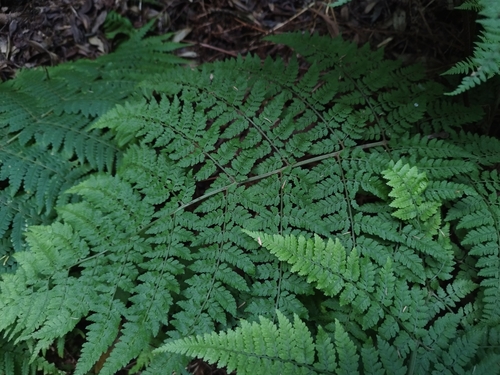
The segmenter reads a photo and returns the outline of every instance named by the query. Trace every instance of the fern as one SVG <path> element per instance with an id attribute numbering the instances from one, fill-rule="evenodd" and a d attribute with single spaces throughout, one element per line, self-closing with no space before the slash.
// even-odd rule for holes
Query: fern
<path id="1" fill-rule="evenodd" d="M 315 347 L 311 335 L 306 326 L 296 315 L 293 324 L 282 314 L 278 310 L 277 317 L 280 324 L 279 330 L 269 319 L 261 317 L 259 324 L 242 321 L 241 328 L 219 334 L 215 333 L 178 340 L 174 346 L 167 344 L 162 348 L 163 351 L 170 350 L 181 354 L 201 356 L 211 362 L 217 362 L 220 367 L 227 367 L 228 373 L 238 368 L 241 374 L 259 373 L 264 368 L 273 373 L 311 374 L 315 357 Z M 323 342 L 319 345 L 329 345 Z"/>
<path id="2" fill-rule="evenodd" d="M 469 0 L 462 3 L 462 4 L 456 7 L 455 8 L 455 9 L 468 10 L 473 10 L 479 12 L 481 9 L 481 5 L 479 4 L 479 0 Z"/>
<path id="3" fill-rule="evenodd" d="M 455 206 L 450 210 L 446 219 L 456 223 L 457 230 L 460 234 L 461 242 L 468 250 L 468 256 L 477 259 L 478 276 L 483 276 L 481 284 L 484 288 L 484 310 L 482 319 L 498 323 L 500 317 L 498 310 L 498 288 L 500 284 L 500 276 L 498 272 L 499 253 L 498 248 L 499 238 L 498 233 L 499 211 L 495 185 L 498 185 L 498 175 L 494 173 L 485 173 L 480 178 L 485 179 L 485 184 L 480 186 L 480 194 L 472 197 L 467 197 L 457 202 Z"/>
<path id="4" fill-rule="evenodd" d="M 93 171 L 112 171 L 121 152 L 109 133 L 88 129 L 95 119 L 126 99 L 133 100 L 138 82 L 153 71 L 161 71 L 159 67 L 145 66 L 143 62 L 158 63 L 179 63 L 179 59 L 165 52 L 178 48 L 180 44 L 165 42 L 171 35 L 154 38 L 141 39 L 151 25 L 147 25 L 142 30 L 131 32 L 131 37 L 118 48 L 117 52 L 93 61 L 80 61 L 46 69 L 22 70 L 15 79 L 0 85 L 1 104 L 0 109 L 0 180 L 4 182 L 0 194 L 0 238 L 5 241 L 0 272 L 14 271 L 13 253 L 25 249 L 24 233 L 28 225 L 49 224 L 55 216 L 54 207 L 68 202 L 70 198 L 61 194 Z"/>
<path id="5" fill-rule="evenodd" d="M 244 373 L 255 373 L 256 369 L 264 367 L 269 374 L 291 373 L 354 374 L 361 368 L 361 373 L 394 373 L 405 374 L 411 368 L 420 373 L 439 373 L 450 367 L 455 370 L 473 368 L 485 354 L 478 349 L 485 326 L 479 325 L 475 331 L 465 332 L 457 328 L 465 314 L 460 308 L 456 313 L 449 312 L 432 322 L 436 312 L 425 308 L 426 293 L 422 293 L 417 286 L 410 287 L 408 283 L 395 278 L 390 258 L 383 267 L 374 267 L 373 263 L 358 255 L 354 248 L 348 256 L 339 242 L 330 240 L 326 243 L 317 236 L 307 241 L 304 237 L 269 235 L 262 233 L 245 231 L 260 244 L 267 248 L 281 260 L 293 264 L 292 270 L 304 275 L 329 297 L 339 295 L 339 307 L 349 306 L 351 312 L 347 325 L 358 322 L 366 333 L 382 318 L 374 344 L 368 335 L 360 354 L 355 344 L 338 319 L 325 330 L 318 326 L 316 347 L 310 332 L 290 332 L 291 325 L 278 310 L 277 315 L 280 325 L 280 330 L 268 320 L 262 317 L 259 324 L 242 321 L 241 327 L 219 334 L 215 333 L 180 339 L 165 344 L 157 350 L 201 357 L 210 362 Z M 458 301 L 475 289 L 476 285 L 465 280 L 459 281 L 445 290 L 440 289 L 433 297 L 442 302 L 441 307 L 455 307 L 453 300 Z M 300 361 L 304 346 L 313 359 L 316 349 L 318 362 L 310 360 L 304 363 Z M 294 327 L 305 327 L 304 323 L 295 315 Z M 492 351 L 485 356 L 499 359 L 499 354 Z M 359 300 L 374 299 L 360 306 Z M 285 335 L 288 339 L 284 345 L 280 335 Z M 279 353 L 293 353 L 291 359 Z M 406 291 L 408 297 L 402 299 L 401 291 Z M 294 368 L 286 367 L 293 358 Z M 293 340 L 300 336 L 299 344 Z M 313 366 L 322 370 L 317 373 Z M 428 324 L 430 328 L 423 329 Z"/>
<path id="6" fill-rule="evenodd" d="M 389 205 L 398 209 L 392 215 L 402 220 L 412 219 L 417 217 L 421 221 L 426 221 L 431 217 L 436 214 L 440 206 L 440 202 L 429 201 L 425 203 L 420 197 L 427 187 L 428 183 L 425 173 L 419 173 L 416 167 L 410 168 L 409 164 L 403 165 L 400 159 L 390 170 L 383 171 L 383 176 L 388 180 L 387 184 L 393 188 L 388 195 L 395 198 Z"/>
<path id="7" fill-rule="evenodd" d="M 328 4 L 329 7 L 338 7 L 350 2 L 352 0 L 336 0 L 335 2 L 331 3 Z"/>
<path id="8" fill-rule="evenodd" d="M 475 43 L 475 47 L 472 55 L 457 63 L 451 68 L 442 74 L 446 75 L 466 75 L 456 89 L 446 94 L 449 95 L 457 95 L 473 88 L 500 74 L 500 49 L 498 48 L 500 40 L 500 25 L 498 18 L 500 11 L 500 3 L 489 0 L 466 0 L 460 5 L 454 8 L 460 10 L 475 11 L 482 17 L 476 21 L 481 25 L 482 30 L 479 36 L 479 41 Z M 327 5 L 330 7 L 339 7 L 350 2 L 352 0 L 337 0 Z"/>
<path id="9" fill-rule="evenodd" d="M 482 118 L 479 107 L 459 107 L 443 96 L 444 87 L 424 80 L 422 69 L 384 61 L 381 54 L 337 40 L 295 33 L 269 39 L 292 46 L 308 63 L 307 73 L 299 74 L 299 58 L 283 61 L 248 56 L 189 69 L 172 66 L 160 70 L 146 64 L 148 76 L 133 82 L 140 95 L 124 94 L 113 109 L 87 112 L 89 123 L 78 131 L 83 136 L 102 134 L 118 150 L 108 167 L 106 159 L 83 152 L 49 137 L 42 145 L 89 171 L 64 185 L 65 193 L 57 192 L 56 213 L 44 222 L 33 220 L 25 233 L 28 251 L 17 253 L 18 271 L 4 275 L 0 285 L 0 328 L 9 344 L 31 345 L 32 360 L 43 359 L 47 350 L 77 329 L 84 329 L 85 338 L 74 374 L 85 374 L 98 364 L 100 374 L 113 374 L 126 367 L 145 374 L 182 373 L 190 357 L 197 355 L 245 373 L 265 364 L 269 373 L 404 373 L 438 373 L 447 367 L 458 373 L 492 369 L 485 365 L 498 360 L 499 336 L 497 315 L 493 308 L 498 299 L 498 277 L 493 271 L 499 255 L 494 252 L 498 177 L 492 170 L 498 158 L 497 142 L 487 137 L 472 136 L 461 131 L 462 126 Z M 24 195 L 25 174 L 12 182 L 15 197 Z M 19 148 L 36 145 L 38 131 L 27 132 Z M 453 118 L 439 117 L 440 111 L 464 113 Z M 447 140 L 430 136 L 445 131 Z M 70 110 L 60 104 L 61 116 Z M 241 231 L 244 227 L 257 241 Z"/>
<path id="10" fill-rule="evenodd" d="M 466 1 L 459 9 L 467 10 L 470 9 L 476 10 L 481 17 L 477 22 L 481 25 L 482 29 L 479 41 L 475 43 L 475 47 L 473 52 L 473 56 L 458 63 L 443 74 L 467 74 L 457 88 L 448 95 L 456 95 L 472 88 L 486 81 L 491 78 L 500 74 L 500 51 L 499 47 L 500 37 L 500 23 L 497 18 L 500 14 L 500 5 L 498 2 L 486 0 L 479 0 L 475 1 Z"/>
<path id="11" fill-rule="evenodd" d="M 0 373 L 5 374 L 23 374 L 21 375 L 35 374 L 36 372 L 43 373 L 62 374 L 62 372 L 57 370 L 55 366 L 49 363 L 42 357 L 37 357 L 32 363 L 25 359 L 30 357 L 30 351 L 32 350 L 32 346 L 28 344 L 18 344 L 16 345 L 2 338 L 0 341 L 1 356 L 0 354 Z"/>

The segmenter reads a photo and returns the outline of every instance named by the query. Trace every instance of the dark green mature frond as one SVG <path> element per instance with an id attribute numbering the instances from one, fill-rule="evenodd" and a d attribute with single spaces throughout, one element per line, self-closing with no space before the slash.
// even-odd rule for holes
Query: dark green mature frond
<path id="1" fill-rule="evenodd" d="M 55 216 L 54 209 L 55 205 L 67 203 L 69 196 L 62 195 L 70 186 L 88 174 L 90 167 L 71 162 L 57 153 L 52 155 L 45 149 L 35 144 L 29 148 L 21 146 L 17 143 L 13 143 L 8 149 L 3 149 L 0 153 L 1 166 L 0 171 L 1 179 L 6 182 L 4 189 L 0 191 L 0 237 L 6 241 L 5 246 L 2 246 L 2 253 L 3 261 L 0 269 L 12 271 L 15 267 L 12 256 L 13 252 L 24 250 L 26 246 L 24 236 L 28 225 L 49 224 Z"/>
<path id="2" fill-rule="evenodd" d="M 500 3 L 496 1 L 484 0 L 479 0 L 475 2 L 466 1 L 462 9 L 470 9 L 479 10 L 479 17 L 477 21 L 481 26 L 482 30 L 473 52 L 473 56 L 458 63 L 443 74 L 467 74 L 457 88 L 448 95 L 456 95 L 472 88 L 486 81 L 492 77 L 500 75 L 500 23 L 499 19 L 500 11 Z"/>
<path id="3" fill-rule="evenodd" d="M 348 305 L 349 316 L 348 321 L 353 335 L 357 336 L 356 331 L 352 332 L 352 323 L 359 322 L 362 326 L 362 330 L 358 331 L 358 339 L 367 340 L 364 332 L 380 319 L 376 352 L 365 350 L 361 351 L 363 363 L 369 362 L 377 352 L 384 368 L 392 373 L 406 373 L 408 367 L 417 367 L 420 373 L 443 369 L 452 357 L 458 363 L 455 368 L 466 368 L 475 365 L 479 351 L 477 340 L 483 336 L 482 329 L 476 330 L 477 334 L 473 336 L 457 332 L 457 325 L 463 321 L 464 313 L 462 308 L 455 313 L 448 313 L 433 324 L 430 329 L 424 328 L 430 324 L 437 311 L 431 311 L 424 304 L 427 293 L 415 286 L 409 289 L 404 281 L 396 279 L 389 261 L 381 268 L 373 268 L 373 264 L 364 262 L 352 250 L 350 256 L 346 258 L 345 250 L 332 241 L 325 243 L 316 236 L 315 240 L 307 240 L 301 237 L 269 235 L 261 233 L 244 231 L 281 259 L 293 264 L 295 271 L 308 277 L 308 281 L 315 283 L 317 288 L 331 295 L 331 284 L 335 289 L 332 294 L 340 294 L 336 307 L 332 300 L 326 301 L 325 307 L 334 309 L 337 317 L 342 317 L 343 306 Z M 438 310 L 455 308 L 456 303 L 475 289 L 476 285 L 468 280 L 457 280 L 453 286 L 449 286 L 446 291 L 440 289 L 432 296 L 437 300 L 435 306 Z M 344 373 L 356 373 L 359 356 L 354 345 L 349 343 L 351 349 L 346 364 L 352 367 Z M 367 311 L 358 309 L 356 300 L 361 299 L 361 293 L 374 300 L 366 303 Z M 325 326 L 334 332 L 347 338 L 346 331 L 340 330 L 336 320 L 334 329 L 332 325 Z M 166 344 L 163 348 L 176 352 L 178 342 Z M 423 340 L 425 346 L 420 348 L 416 356 L 409 355 L 418 349 L 417 340 Z M 467 348 L 467 355 L 461 356 L 464 343 L 471 344 Z M 344 296 L 357 293 L 357 297 L 346 300 Z M 343 368 L 342 357 L 339 351 L 339 365 Z M 460 334 L 460 341 L 456 343 L 455 334 Z M 220 351 L 213 348 L 213 354 L 217 356 Z M 361 285 L 356 282 L 361 279 L 366 279 Z M 367 283 L 366 274 L 373 279 Z M 330 348 L 332 357 L 335 351 Z M 201 351 L 194 355 L 203 355 Z M 398 349 L 394 347 L 392 343 L 396 344 Z"/>
<path id="4" fill-rule="evenodd" d="M 32 362 L 30 362 L 31 350 L 30 345 L 24 343 L 22 344 L 14 344 L 13 342 L 5 340 L 4 338 L 0 338 L 0 373 L 4 375 L 26 375 L 38 373 L 39 374 L 62 374 L 54 365 L 48 362 L 43 357 L 38 357 Z"/>
<path id="5" fill-rule="evenodd" d="M 500 181 L 497 171 L 483 172 L 478 179 L 482 183 L 475 184 L 478 194 L 474 196 L 468 196 L 458 201 L 449 211 L 446 220 L 455 223 L 462 245 L 467 251 L 467 256 L 475 265 L 478 270 L 478 276 L 482 277 L 481 285 L 484 295 L 483 301 L 484 307 L 482 318 L 486 321 L 499 322 L 500 318 L 498 307 L 500 300 L 499 290 L 500 286 L 500 275 L 498 271 L 500 264 L 500 256 L 499 252 L 500 242 L 500 208 L 498 196 Z"/>
<path id="6" fill-rule="evenodd" d="M 128 228 L 140 231 L 153 217 L 153 206 L 147 202 L 141 202 L 140 195 L 126 182 L 109 176 L 97 176 L 75 187 L 71 191 L 85 197 L 86 202 L 66 206 L 59 211 L 67 224 L 54 224 L 51 231 L 43 231 L 41 227 L 35 227 L 27 234 L 31 251 L 19 254 L 20 271 L 13 275 L 6 275 L 5 279 L 24 277 L 26 281 L 37 275 L 51 281 L 52 286 L 46 283 L 35 285 L 26 284 L 26 294 L 39 293 L 40 299 L 28 298 L 12 303 L 10 294 L 16 292 L 2 289 L 2 329 L 16 321 L 16 327 L 11 334 L 18 334 L 25 339 L 30 336 L 38 341 L 35 352 L 48 347 L 54 339 L 70 331 L 82 316 L 91 311 L 89 330 L 76 373 L 85 374 L 116 339 L 121 319 L 128 319 L 121 331 L 121 338 L 127 342 L 126 346 L 117 344 L 101 373 L 114 373 L 138 355 L 153 336 L 158 333 L 159 325 L 167 323 L 172 300 L 167 291 L 179 293 L 179 285 L 173 276 L 183 272 L 183 266 L 176 260 L 189 257 L 181 245 L 175 245 L 175 238 L 155 249 L 146 239 L 132 238 L 127 234 Z M 106 275 L 96 290 L 95 274 Z M 31 302 L 30 313 L 25 316 L 18 314 Z M 77 266 L 81 269 L 76 273 L 67 270 Z M 108 186 L 113 186 L 113 196 L 107 193 Z M 123 298 L 130 301 L 131 305 L 126 308 Z M 80 230 L 78 234 L 71 229 L 70 225 Z M 15 281 L 20 286 L 25 283 L 20 280 Z M 35 331 L 40 325 L 44 327 Z"/>

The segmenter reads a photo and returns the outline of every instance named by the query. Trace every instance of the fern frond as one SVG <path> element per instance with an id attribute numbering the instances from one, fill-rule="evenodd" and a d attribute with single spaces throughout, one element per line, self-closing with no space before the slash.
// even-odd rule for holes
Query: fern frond
<path id="1" fill-rule="evenodd" d="M 407 164 L 403 164 L 401 160 L 395 164 L 391 165 L 391 169 L 383 170 L 383 176 L 388 180 L 387 184 L 393 188 L 389 196 L 395 198 L 389 205 L 397 209 L 392 215 L 402 220 L 408 220 L 418 217 L 421 221 L 425 221 L 436 213 L 440 205 L 439 201 L 423 201 L 420 197 L 428 185 L 428 180 L 424 172 L 418 173 L 417 167 L 411 167 Z"/>
<path id="2" fill-rule="evenodd" d="M 328 4 L 329 7 L 338 7 L 346 4 L 350 2 L 352 0 L 337 0 L 333 2 Z"/>
<path id="3" fill-rule="evenodd" d="M 316 282 L 319 289 L 324 290 L 327 295 L 335 296 L 344 288 L 344 279 L 333 272 L 337 271 L 341 274 L 347 273 L 352 276 L 346 277 L 349 281 L 355 275 L 355 282 L 359 277 L 358 272 L 347 271 L 347 262 L 345 249 L 338 240 L 334 241 L 330 240 L 325 244 L 317 235 L 314 240 L 306 240 L 302 235 L 298 238 L 291 236 L 282 237 L 278 236 L 270 236 L 263 233 L 255 233 L 243 230 L 249 235 L 257 241 L 261 245 L 266 247 L 281 260 L 289 262 L 292 266 L 291 272 L 297 272 L 302 275 L 308 275 L 308 282 Z M 357 256 L 355 252 L 349 255 L 351 267 Z"/>
<path id="4" fill-rule="evenodd" d="M 485 172 L 481 177 L 485 183 L 476 185 L 479 195 L 466 197 L 460 200 L 450 209 L 446 220 L 457 222 L 456 226 L 460 231 L 461 244 L 468 249 L 468 255 L 476 259 L 476 267 L 480 269 L 478 275 L 483 277 L 480 285 L 484 290 L 484 319 L 496 321 L 498 317 L 498 311 L 495 307 L 499 303 L 500 295 L 498 288 L 500 284 L 500 278 L 496 270 L 499 264 L 499 253 L 498 249 L 499 237 L 498 220 L 500 216 L 499 204 L 497 195 L 499 178 L 496 172 L 491 173 Z"/>
<path id="5" fill-rule="evenodd" d="M 147 368 L 141 374 L 148 375 L 152 375 L 159 374 L 164 372 L 169 373 L 173 373 L 185 375 L 189 375 L 191 373 L 186 370 L 186 365 L 190 358 L 179 354 L 173 354 L 161 356 L 158 355 L 153 357 Z"/>
<path id="6" fill-rule="evenodd" d="M 116 12 L 112 11 L 108 13 L 108 14 L 104 23 L 105 32 L 108 39 L 112 40 L 116 35 L 121 33 L 126 35 L 130 37 L 136 32 L 131 22 L 128 18 L 122 16 Z"/>
<path id="7" fill-rule="evenodd" d="M 7 375 L 27 375 L 37 373 L 51 375 L 61 375 L 64 373 L 58 370 L 55 366 L 44 359 L 40 357 L 31 362 L 30 359 L 30 346 L 25 344 L 18 344 L 16 345 L 11 342 L 7 341 L 2 337 L 0 340 L 0 373 Z"/>
<path id="8" fill-rule="evenodd" d="M 180 59 L 161 56 L 181 45 L 167 41 L 169 36 L 142 40 L 143 33 L 133 33 L 132 37 L 121 47 L 126 49 L 126 53 L 113 54 L 91 61 L 82 60 L 46 69 L 21 70 L 15 80 L 0 85 L 2 100 L 0 107 L 1 138 L 0 167 L 0 177 L 4 182 L 0 194 L 2 222 L 0 226 L 0 238 L 11 241 L 4 256 L 11 259 L 13 252 L 25 249 L 23 235 L 26 225 L 49 224 L 55 215 L 54 206 L 67 202 L 69 198 L 61 193 L 93 171 L 112 171 L 121 152 L 109 133 L 88 129 L 89 125 L 99 116 L 111 109 L 116 103 L 134 99 L 137 85 L 146 75 L 164 70 L 157 65 L 153 67 L 139 66 L 139 60 L 158 61 L 168 64 L 179 63 Z"/>
<path id="9" fill-rule="evenodd" d="M 0 152 L 0 179 L 9 181 L 8 186 L 2 192 L 6 198 L 14 202 L 16 196 L 25 201 L 29 199 L 36 214 L 40 215 L 45 212 L 51 212 L 60 199 L 63 191 L 87 174 L 91 168 L 87 166 L 80 166 L 70 162 L 59 154 L 52 155 L 45 149 L 36 145 L 27 148 L 15 143 L 8 146 Z M 15 210 L 15 205 L 11 206 L 8 201 L 4 201 L 6 210 Z M 26 220 L 30 216 L 26 215 Z"/>
<path id="10" fill-rule="evenodd" d="M 170 352 L 200 357 L 211 363 L 217 363 L 219 367 L 227 367 L 229 372 L 236 370 L 242 374 L 250 374 L 259 373 L 263 367 L 270 374 L 280 374 L 284 373 L 303 374 L 318 373 L 313 370 L 315 347 L 311 334 L 304 323 L 295 314 L 293 324 L 282 314 L 277 310 L 277 316 L 279 323 L 279 328 L 268 319 L 261 317 L 258 322 L 250 323 L 246 321 L 241 321 L 241 327 L 225 332 L 208 334 L 176 340 L 165 344 L 156 351 L 163 352 Z M 339 336 L 338 340 L 343 344 L 348 345 L 349 341 L 343 336 Z"/>
<path id="11" fill-rule="evenodd" d="M 457 63 L 451 68 L 444 73 L 445 74 L 467 74 L 471 73 L 474 69 L 474 60 L 473 62 L 471 58 L 467 58 Z"/>
<path id="12" fill-rule="evenodd" d="M 467 152 L 471 155 L 467 159 L 473 160 L 475 162 L 485 166 L 490 166 L 500 162 L 500 157 L 497 151 L 500 146 L 500 140 L 497 139 L 476 134 L 468 133 L 462 131 L 454 137 L 453 141 Z"/>
<path id="13" fill-rule="evenodd" d="M 481 7 L 478 0 L 466 0 L 460 5 L 455 7 L 455 9 L 464 10 L 469 10 L 480 11 L 481 9 Z"/>
<path id="14" fill-rule="evenodd" d="M 456 65 L 443 74 L 453 74 L 464 73 L 468 74 L 462 81 L 457 88 L 447 95 L 457 95 L 478 85 L 486 81 L 492 77 L 500 75 L 500 49 L 499 47 L 500 23 L 497 18 L 500 13 L 500 3 L 487 0 L 479 0 L 476 2 L 466 2 L 463 9 L 472 9 L 479 10 L 479 15 L 483 17 L 476 20 L 482 27 L 480 42 L 476 42 L 472 57 Z"/>

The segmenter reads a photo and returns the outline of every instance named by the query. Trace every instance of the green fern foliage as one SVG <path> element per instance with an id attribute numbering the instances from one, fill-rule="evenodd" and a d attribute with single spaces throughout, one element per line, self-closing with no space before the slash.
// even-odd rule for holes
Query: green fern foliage
<path id="1" fill-rule="evenodd" d="M 39 373 L 48 374 L 63 374 L 63 372 L 58 370 L 54 365 L 50 363 L 42 357 L 38 357 L 31 361 L 26 360 L 30 358 L 30 351 L 32 350 L 32 346 L 28 344 L 16 344 L 3 338 L 0 341 L 0 374 L 15 374 L 26 375 Z"/>
<path id="2" fill-rule="evenodd" d="M 3 243 L 1 254 L 0 273 L 15 270 L 12 254 L 25 249 L 24 234 L 28 225 L 49 224 L 55 217 L 54 206 L 66 203 L 69 198 L 62 193 L 93 171 L 110 171 L 114 169 L 115 163 L 121 152 L 110 134 L 97 130 L 90 131 L 89 127 L 95 119 L 125 100 L 134 100 L 137 84 L 153 71 L 159 71 L 158 63 L 166 64 L 179 63 L 179 59 L 168 53 L 181 45 L 166 41 L 171 35 L 143 39 L 144 34 L 151 25 L 147 25 L 143 30 L 131 32 L 131 38 L 122 44 L 116 53 L 91 61 L 80 61 L 44 69 L 23 70 L 18 73 L 16 79 L 0 85 L 0 143 L 0 179 L 2 183 L 0 191 L 0 239 Z M 153 66 L 143 65 L 146 60 Z"/>
<path id="3" fill-rule="evenodd" d="M 478 0 L 476 1 L 466 1 L 457 9 L 470 10 L 476 10 L 481 17 L 477 21 L 481 26 L 482 30 L 473 52 L 473 56 L 466 59 L 458 63 L 443 74 L 466 74 L 459 86 L 448 95 L 456 95 L 472 88 L 486 81 L 492 77 L 500 75 L 500 23 L 499 19 L 500 13 L 500 3 L 496 1 L 486 0 Z"/>
<path id="4" fill-rule="evenodd" d="M 147 66 L 144 79 L 134 81 L 134 93 L 124 93 L 112 109 L 93 109 L 83 115 L 53 101 L 60 115 L 89 120 L 77 133 L 96 142 L 104 139 L 115 151 L 111 160 L 103 153 L 80 150 L 38 130 L 16 129 L 11 137 L 21 151 L 47 139 L 42 145 L 70 163 L 87 168 L 77 179 L 61 183 L 51 216 L 44 221 L 31 220 L 25 234 L 27 251 L 15 253 L 20 268 L 3 276 L 0 286 L 0 328 L 7 342 L 31 347 L 31 360 L 47 360 L 46 352 L 80 329 L 85 337 L 73 373 L 83 375 L 98 367 L 100 374 L 114 374 L 126 367 L 142 374 L 184 373 L 190 357 L 200 356 L 243 373 L 264 369 L 270 373 L 440 373 L 449 368 L 458 373 L 487 373 L 500 354 L 497 312 L 493 309 L 499 298 L 496 241 L 498 175 L 493 171 L 498 162 L 497 141 L 463 132 L 461 127 L 482 118 L 480 108 L 457 106 L 444 96 L 444 87 L 425 80 L 422 69 L 384 61 L 381 54 L 342 41 L 295 33 L 268 38 L 291 46 L 300 55 L 287 62 L 247 56 L 192 68 Z M 6 192 L 25 197 L 23 186 L 41 189 L 28 174 L 13 177 Z M 127 86 L 104 68 L 102 86 L 110 79 L 114 88 Z M 47 209 L 47 202 L 40 197 L 36 206 L 26 201 L 26 207 Z M 89 73 L 86 64 L 81 76 L 75 72 L 72 83 Z M 9 224 L 3 227 L 6 234 L 16 229 Z"/>
<path id="5" fill-rule="evenodd" d="M 457 202 L 449 212 L 446 219 L 454 223 L 460 236 L 462 245 L 467 249 L 467 258 L 475 259 L 477 275 L 481 277 L 481 285 L 484 289 L 484 309 L 482 319 L 496 323 L 500 322 L 500 317 L 498 309 L 499 300 L 498 289 L 500 285 L 500 276 L 498 272 L 499 261 L 500 261 L 498 248 L 499 234 L 498 220 L 500 216 L 499 201 L 496 194 L 499 181 L 497 173 L 485 173 L 481 176 L 487 183 L 481 187 L 481 194 L 473 197 L 467 197 Z"/>
<path id="6" fill-rule="evenodd" d="M 419 173 L 417 167 L 411 167 L 407 164 L 403 165 L 400 159 L 395 165 L 393 162 L 391 168 L 382 172 L 385 179 L 389 180 L 387 183 L 392 189 L 388 196 L 395 198 L 388 206 L 398 209 L 392 215 L 402 220 L 412 219 L 417 217 L 421 221 L 426 221 L 438 212 L 437 211 L 442 204 L 438 201 L 430 201 L 424 202 L 421 196 L 429 184 L 425 172 Z"/>
<path id="7" fill-rule="evenodd" d="M 377 269 L 371 262 L 362 262 L 363 258 L 357 255 L 354 248 L 346 259 L 345 249 L 330 240 L 326 243 L 317 236 L 307 241 L 304 237 L 269 235 L 262 233 L 245 231 L 261 245 L 267 248 L 281 260 L 294 264 L 292 270 L 308 276 L 308 282 L 312 282 L 327 295 L 336 295 L 344 289 L 339 298 L 340 306 L 347 305 L 351 311 L 350 318 L 345 324 L 383 319 L 374 342 L 368 335 L 360 354 L 355 345 L 356 334 L 349 335 L 337 319 L 327 329 L 317 328 L 316 348 L 310 332 L 287 332 L 292 326 L 278 310 L 279 329 L 269 320 L 261 318 L 260 324 L 241 321 L 241 328 L 219 334 L 215 333 L 180 339 L 165 344 L 157 350 L 201 357 L 210 362 L 244 373 L 256 373 L 254 365 L 261 368 L 265 367 L 268 374 L 295 373 L 349 374 L 358 373 L 406 373 L 411 368 L 420 373 L 439 373 L 455 362 L 454 368 L 474 368 L 484 354 L 479 350 L 478 343 L 484 332 L 483 328 L 477 328 L 475 336 L 457 329 L 457 324 L 465 318 L 462 308 L 455 314 L 449 312 L 431 324 L 429 329 L 422 328 L 433 320 L 436 312 L 426 308 L 424 301 L 426 294 L 419 292 L 416 286 L 410 288 L 407 282 L 395 279 L 390 260 L 384 266 Z M 474 283 L 463 280 L 444 290 L 440 290 L 435 297 L 443 300 L 463 297 L 475 289 Z M 317 361 L 302 363 L 304 347 L 313 358 L 316 352 Z M 360 309 L 356 301 L 370 295 L 375 299 Z M 298 317 L 294 316 L 294 327 L 305 327 Z M 486 357 L 499 359 L 499 352 L 491 351 Z M 287 335 L 286 348 L 281 347 L 281 335 Z M 341 298 L 346 293 L 359 296 L 348 300 Z M 456 333 L 451 336 L 439 337 L 445 332 L 450 332 L 451 327 Z M 397 295 L 405 289 L 407 297 L 403 300 Z M 291 359 L 296 368 L 285 367 Z M 363 326 L 363 332 L 369 335 L 370 327 Z M 408 309 L 416 309 L 414 314 L 404 312 Z M 293 354 L 290 359 L 280 353 Z M 379 304 L 382 308 L 374 309 Z M 464 342 L 467 348 L 464 353 Z M 299 337 L 299 343 L 294 342 Z"/>
<path id="8" fill-rule="evenodd" d="M 292 235 L 287 236 L 283 238 L 273 238 L 263 233 L 244 231 L 259 242 L 263 246 L 269 248 L 270 252 L 278 257 L 279 261 L 286 261 L 293 265 L 291 271 L 307 276 L 308 283 L 315 283 L 317 288 L 321 290 L 328 296 L 334 296 L 339 294 L 345 287 L 344 281 L 347 280 L 355 282 L 360 278 L 360 270 L 359 257 L 355 249 L 347 256 L 345 249 L 338 240 L 334 241 L 330 240 L 325 244 L 317 234 L 314 239 L 307 241 L 302 235 L 298 238 Z M 365 283 L 373 285 L 375 281 L 370 273 Z M 344 276 L 339 278 L 338 274 L 331 272 L 331 270 L 336 270 Z M 345 297 L 350 298 L 349 293 L 346 293 Z"/>
<path id="9" fill-rule="evenodd" d="M 251 374 L 260 373 L 264 368 L 272 374 L 287 373 L 292 374 L 311 374 L 315 360 L 315 346 L 308 328 L 295 314 L 293 324 L 282 314 L 278 310 L 277 315 L 279 329 L 271 320 L 261 317 L 259 323 L 241 322 L 241 327 L 220 334 L 214 333 L 182 339 L 166 344 L 157 351 L 170 351 L 191 356 L 199 356 L 212 363 L 217 362 L 218 366 L 227 367 L 228 373 L 238 368 L 238 373 L 245 374 Z M 318 343 L 321 347 L 328 345 L 329 338 L 325 336 L 326 342 Z M 331 367 L 334 362 L 320 364 Z"/>

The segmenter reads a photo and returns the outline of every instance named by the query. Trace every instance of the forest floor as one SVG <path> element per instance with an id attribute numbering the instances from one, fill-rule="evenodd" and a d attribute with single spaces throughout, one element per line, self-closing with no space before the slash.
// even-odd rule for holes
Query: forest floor
<path id="1" fill-rule="evenodd" d="M 273 46 L 261 39 L 266 35 L 291 31 L 317 32 L 322 35 L 338 36 L 361 45 L 367 43 L 374 49 L 384 47 L 387 59 L 402 59 L 405 63 L 422 62 L 430 72 L 441 72 L 470 54 L 474 34 L 474 18 L 467 12 L 450 10 L 449 3 L 454 0 L 354 0 L 349 4 L 334 9 L 328 5 L 335 1 L 285 0 L 114 0 L 1 0 L 0 5 L 0 79 L 4 81 L 13 77 L 17 69 L 25 67 L 45 66 L 82 58 L 93 58 L 113 50 L 113 41 L 106 38 L 103 28 L 103 24 L 107 14 L 113 10 L 126 17 L 138 28 L 153 18 L 157 19 L 153 33 L 177 32 L 183 41 L 192 44 L 191 48 L 182 51 L 183 55 L 201 63 L 253 52 L 262 57 L 280 55 L 280 46 Z"/>
<path id="2" fill-rule="evenodd" d="M 83 58 L 93 59 L 114 49 L 114 41 L 107 39 L 103 27 L 107 13 L 114 11 L 128 18 L 137 29 L 152 19 L 156 19 L 153 34 L 172 32 L 191 46 L 178 51 L 182 56 L 201 63 L 252 53 L 262 58 L 284 54 L 283 48 L 262 40 L 263 36 L 290 31 L 316 32 L 334 38 L 341 37 L 360 45 L 368 43 L 372 49 L 383 48 L 388 59 L 401 59 L 406 63 L 420 62 L 424 64 L 429 74 L 435 76 L 472 53 L 472 43 L 475 35 L 473 15 L 467 12 L 450 10 L 449 3 L 454 0 L 357 0 L 335 9 L 328 5 L 334 1 L 278 0 L 137 0 L 133 1 L 117 0 L 0 0 L 0 79 L 4 81 L 13 78 L 18 69 L 52 65 Z M 195 374 L 226 374 L 223 369 L 214 368 L 201 361 L 192 361 L 189 370 Z M 67 365 L 76 360 L 69 355 L 59 360 Z"/>

